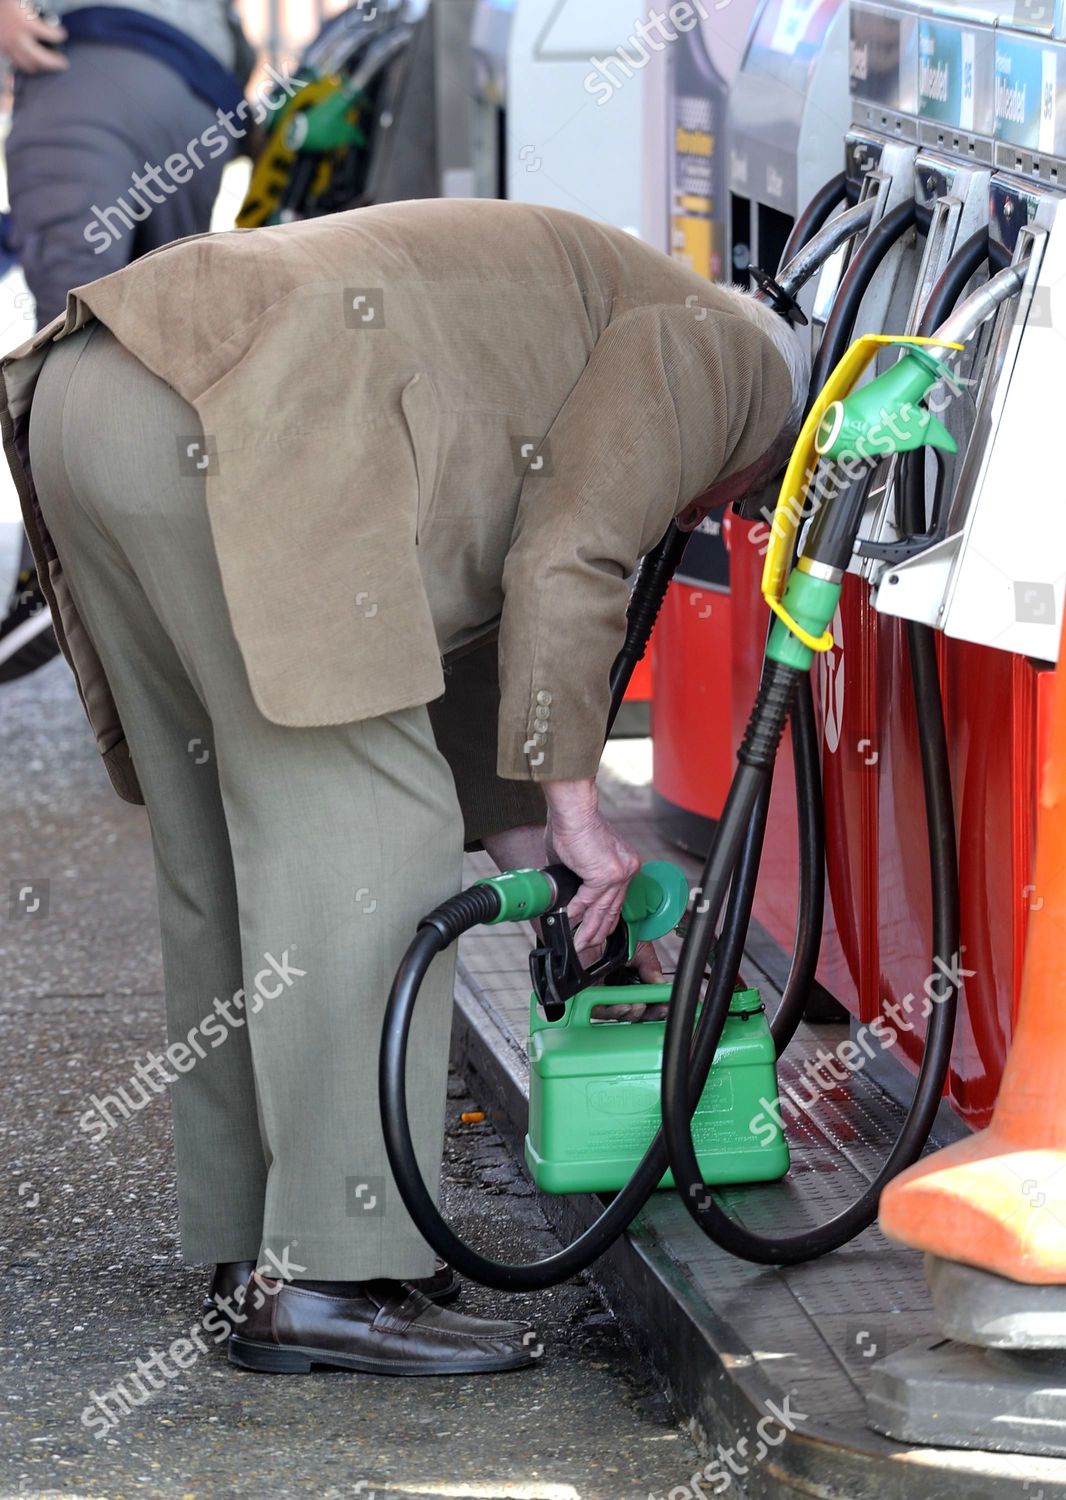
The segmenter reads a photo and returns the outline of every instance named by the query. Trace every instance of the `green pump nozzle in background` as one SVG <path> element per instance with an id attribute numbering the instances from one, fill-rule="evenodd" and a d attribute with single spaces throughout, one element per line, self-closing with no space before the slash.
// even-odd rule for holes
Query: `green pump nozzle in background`
<path id="1" fill-rule="evenodd" d="M 918 403 L 945 375 L 943 363 L 923 349 L 914 347 L 880 376 L 842 400 L 834 401 L 826 410 L 814 444 L 819 455 L 829 460 L 850 457 L 873 461 L 894 453 L 910 452 L 926 445 L 957 453 L 957 443 L 940 420 Z"/>
<path id="2" fill-rule="evenodd" d="M 351 116 L 356 106 L 366 102 L 362 90 L 342 84 L 325 98 L 307 109 L 294 112 L 287 123 L 285 135 L 285 146 L 294 152 L 323 154 L 356 146 L 366 146 L 366 138 L 358 123 Z"/>

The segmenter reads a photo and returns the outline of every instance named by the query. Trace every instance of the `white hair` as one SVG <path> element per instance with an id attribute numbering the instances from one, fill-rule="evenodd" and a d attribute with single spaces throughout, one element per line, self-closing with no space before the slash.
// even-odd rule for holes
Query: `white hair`
<path id="1" fill-rule="evenodd" d="M 787 319 L 774 312 L 768 304 L 758 300 L 749 290 L 727 283 L 716 283 L 718 289 L 729 294 L 735 303 L 736 309 L 751 320 L 770 340 L 785 361 L 792 383 L 793 400 L 782 430 L 792 441 L 797 436 L 806 411 L 812 363 L 809 328 L 793 328 Z"/>

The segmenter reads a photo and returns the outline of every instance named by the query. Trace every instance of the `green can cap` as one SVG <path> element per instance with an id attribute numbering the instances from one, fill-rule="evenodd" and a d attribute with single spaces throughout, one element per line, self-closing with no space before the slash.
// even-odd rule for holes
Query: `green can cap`
<path id="1" fill-rule="evenodd" d="M 760 992 L 755 988 L 737 988 L 734 992 L 730 1004 L 729 1015 L 750 1015 L 763 1010 L 763 1004 Z"/>

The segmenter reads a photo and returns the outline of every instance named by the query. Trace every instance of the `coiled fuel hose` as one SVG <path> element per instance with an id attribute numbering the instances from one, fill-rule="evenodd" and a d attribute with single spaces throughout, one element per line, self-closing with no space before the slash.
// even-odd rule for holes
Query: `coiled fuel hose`
<path id="1" fill-rule="evenodd" d="M 702 988 L 703 968 L 737 850 L 770 768 L 797 676 L 795 670 L 768 658 L 756 708 L 738 757 L 740 763 L 702 880 L 700 902 L 676 973 L 667 1025 L 662 1080 L 663 1125 L 671 1167 L 683 1202 L 701 1229 L 719 1246 L 742 1259 L 770 1265 L 794 1264 L 838 1249 L 874 1223 L 883 1186 L 920 1156 L 932 1128 L 950 1061 L 958 997 L 959 911 L 958 869 L 949 761 L 933 630 L 909 621 L 907 631 L 925 798 L 933 904 L 933 960 L 930 977 L 938 981 L 913 1099 L 882 1168 L 854 1202 L 827 1223 L 789 1235 L 759 1235 L 733 1219 L 703 1183 L 695 1153 L 689 1114 L 682 1106 L 692 1074 L 700 1077 L 707 1035 L 720 1034 L 728 1011 L 728 993 L 715 974 L 690 1059 L 691 1030 Z M 951 259 L 931 293 L 919 331 L 929 336 L 940 326 L 990 252 L 986 231 L 969 239 Z M 840 502 L 816 516 L 805 553 L 823 577 L 848 567 L 859 517 Z M 901 491 L 901 527 L 915 534 L 924 529 L 924 449 L 906 456 Z M 859 254 L 851 269 L 859 283 L 870 284 Z M 896 211 L 898 224 L 913 222 L 904 205 Z"/>
<path id="2" fill-rule="evenodd" d="M 427 1242 L 462 1274 L 482 1284 L 509 1291 L 544 1289 L 583 1271 L 619 1237 L 657 1187 L 676 1149 L 675 1179 L 701 1227 L 735 1253 L 763 1262 L 781 1263 L 823 1253 L 868 1227 L 870 1192 L 821 1232 L 769 1241 L 755 1236 L 725 1216 L 699 1178 L 689 1123 L 705 1085 L 726 1018 L 747 924 L 742 902 L 736 901 L 733 928 L 717 942 L 711 987 L 693 1031 L 706 966 L 715 942 L 715 927 L 729 884 L 744 885 L 736 865 L 754 814 L 762 801 L 796 688 L 804 673 L 768 658 L 753 716 L 738 756 L 739 765 L 703 875 L 701 895 L 683 942 L 666 1031 L 671 1053 L 664 1061 L 664 1100 L 669 1118 L 669 1134 L 657 1133 L 631 1179 L 576 1241 L 553 1255 L 529 1264 L 511 1264 L 485 1257 L 461 1240 L 442 1217 L 421 1175 L 411 1138 L 406 1097 L 406 1050 L 419 987 L 435 956 L 475 925 L 524 916 L 522 894 L 506 913 L 499 882 L 476 884 L 426 915 L 397 972 L 386 1011 L 379 1070 L 383 1131 L 390 1164 L 406 1208 Z M 957 949 L 957 894 L 953 908 L 950 878 L 954 836 L 942 718 L 934 674 L 914 678 L 923 714 L 939 717 L 940 735 L 923 736 L 923 757 L 937 905 L 936 952 L 954 954 Z M 955 999 L 949 996 L 934 1018 L 915 1103 L 878 1184 L 916 1156 L 929 1132 L 942 1086 Z M 548 883 L 556 905 L 565 905 L 578 890 L 578 876 L 557 865 L 544 872 L 524 872 Z M 666 555 L 680 544 L 669 532 L 658 550 L 660 570 L 671 568 Z M 893 242 L 882 233 L 869 253 L 880 263 Z M 848 274 L 865 275 L 866 243 L 859 250 Z M 913 211 L 898 233 L 914 224 Z"/>

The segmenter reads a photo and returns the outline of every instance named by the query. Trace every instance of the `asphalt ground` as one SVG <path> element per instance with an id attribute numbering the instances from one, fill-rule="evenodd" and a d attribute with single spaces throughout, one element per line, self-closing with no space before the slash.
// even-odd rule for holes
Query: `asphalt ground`
<path id="1" fill-rule="evenodd" d="M 631 1500 L 682 1494 L 701 1461 L 593 1289 L 579 1281 L 536 1296 L 511 1297 L 466 1285 L 460 1306 L 473 1313 L 529 1318 L 544 1352 L 528 1371 L 480 1378 L 393 1379 L 324 1371 L 303 1377 L 261 1376 L 235 1369 L 213 1343 L 182 1369 L 166 1353 L 196 1327 L 208 1269 L 184 1267 L 178 1250 L 168 1103 L 160 1096 L 94 1146 L 75 1123 L 91 1095 L 127 1080 L 136 1062 L 165 1043 L 157 919 L 145 814 L 115 799 L 97 759 L 68 669 L 57 661 L 31 678 L 0 688 L 0 1050 L 5 1074 L 0 1104 L 0 1496 L 89 1497 L 174 1496 L 468 1497 L 472 1500 Z M 473 1105 L 453 1078 L 445 1159 L 446 1203 L 463 1232 L 498 1255 L 546 1254 L 555 1243 L 525 1177 L 489 1124 L 463 1125 L 460 1114 Z M 157 1390 L 110 1426 L 83 1424 L 82 1413 L 158 1351 Z"/>

